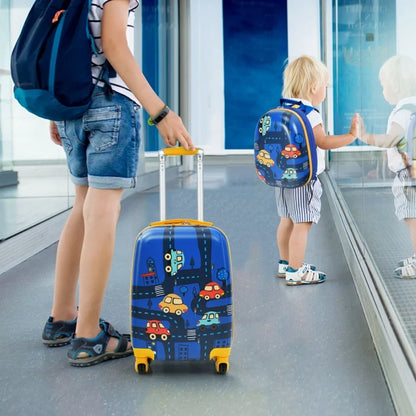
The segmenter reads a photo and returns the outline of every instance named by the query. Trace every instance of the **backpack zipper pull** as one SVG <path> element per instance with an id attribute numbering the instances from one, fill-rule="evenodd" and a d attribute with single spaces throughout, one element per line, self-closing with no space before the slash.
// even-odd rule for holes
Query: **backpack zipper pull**
<path id="1" fill-rule="evenodd" d="M 56 12 L 52 20 L 52 24 L 53 24 L 57 23 L 63 14 L 66 10 L 60 10 Z"/>

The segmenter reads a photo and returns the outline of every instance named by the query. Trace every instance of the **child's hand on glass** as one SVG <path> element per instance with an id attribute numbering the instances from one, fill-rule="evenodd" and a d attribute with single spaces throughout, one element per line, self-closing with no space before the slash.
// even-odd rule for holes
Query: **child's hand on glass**
<path id="1" fill-rule="evenodd" d="M 349 133 L 355 138 L 351 141 L 353 141 L 358 138 L 360 138 L 360 128 L 361 122 L 364 127 L 364 125 L 363 121 L 358 113 L 355 113 L 352 119 L 350 128 Z"/>

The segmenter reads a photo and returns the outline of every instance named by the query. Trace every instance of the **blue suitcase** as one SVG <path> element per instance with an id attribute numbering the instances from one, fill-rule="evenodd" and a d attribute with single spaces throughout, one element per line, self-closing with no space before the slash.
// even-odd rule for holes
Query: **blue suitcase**
<path id="1" fill-rule="evenodd" d="M 165 149 L 160 152 L 160 201 L 161 221 L 152 224 L 139 233 L 134 249 L 131 279 L 131 335 L 135 358 L 135 368 L 138 373 L 149 373 L 151 360 L 173 361 L 214 360 L 217 373 L 224 374 L 228 371 L 232 334 L 232 282 L 230 252 L 227 238 L 221 230 L 202 220 L 203 216 L 202 150 L 186 151 L 180 148 Z M 198 220 L 178 219 L 166 221 L 165 204 L 165 158 L 170 155 L 197 155 L 198 183 Z"/>

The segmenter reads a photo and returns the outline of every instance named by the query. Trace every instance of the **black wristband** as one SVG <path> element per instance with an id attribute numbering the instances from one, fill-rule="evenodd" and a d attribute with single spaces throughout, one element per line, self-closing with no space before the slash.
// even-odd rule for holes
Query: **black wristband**
<path id="1" fill-rule="evenodd" d="M 149 117 L 148 122 L 149 125 L 156 125 L 166 117 L 170 110 L 168 106 L 166 104 L 165 107 L 153 118 Z"/>

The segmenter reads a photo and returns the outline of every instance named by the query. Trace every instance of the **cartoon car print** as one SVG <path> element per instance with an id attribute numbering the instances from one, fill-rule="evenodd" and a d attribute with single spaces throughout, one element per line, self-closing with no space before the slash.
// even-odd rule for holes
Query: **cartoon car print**
<path id="1" fill-rule="evenodd" d="M 171 293 L 171 294 L 166 295 L 163 300 L 159 303 L 159 308 L 165 313 L 170 313 L 175 314 L 179 316 L 183 313 L 187 312 L 188 311 L 188 307 L 184 304 L 182 298 L 179 296 L 175 294 Z"/>
<path id="2" fill-rule="evenodd" d="M 292 168 L 287 168 L 289 169 L 286 169 L 284 173 L 283 173 L 281 178 L 284 179 L 292 180 L 297 179 L 297 174 L 296 170 Z"/>
<path id="3" fill-rule="evenodd" d="M 269 167 L 273 166 L 275 163 L 271 158 L 269 152 L 263 149 L 264 150 L 260 150 L 256 158 L 259 163 Z"/>
<path id="4" fill-rule="evenodd" d="M 202 316 L 200 320 L 197 321 L 196 326 L 202 331 L 204 331 L 208 326 L 213 330 L 215 331 L 217 329 L 217 325 L 220 324 L 219 314 L 217 312 L 213 311 L 208 311 Z"/>
<path id="5" fill-rule="evenodd" d="M 149 334 L 149 338 L 152 340 L 156 340 L 159 336 L 162 341 L 166 341 L 170 335 L 170 331 L 166 328 L 164 326 L 161 321 L 155 320 L 150 320 L 147 322 L 146 329 L 146 334 Z"/>
<path id="6" fill-rule="evenodd" d="M 266 115 L 260 119 L 260 123 L 261 125 L 259 129 L 259 132 L 264 136 L 269 129 L 271 124 L 271 117 L 267 115 Z"/>
<path id="7" fill-rule="evenodd" d="M 224 290 L 220 287 L 218 283 L 214 282 L 209 282 L 211 283 L 206 284 L 203 290 L 200 291 L 199 296 L 203 298 L 207 301 L 213 299 L 220 299 L 224 294 Z"/>
<path id="8" fill-rule="evenodd" d="M 177 273 L 179 269 L 181 269 L 185 261 L 183 252 L 179 250 L 177 250 L 171 249 L 170 252 L 166 253 L 164 257 L 166 261 L 170 261 L 170 264 L 169 264 L 165 267 L 165 271 L 173 276 Z"/>
<path id="9" fill-rule="evenodd" d="M 294 145 L 292 144 L 290 144 L 285 146 L 284 151 L 283 149 L 281 153 L 285 158 L 289 159 L 290 158 L 297 158 L 301 153 L 298 148 Z"/>
<path id="10" fill-rule="evenodd" d="M 266 183 L 266 180 L 263 175 L 262 172 L 261 173 L 258 169 L 257 172 L 257 173 L 260 180 Z"/>

